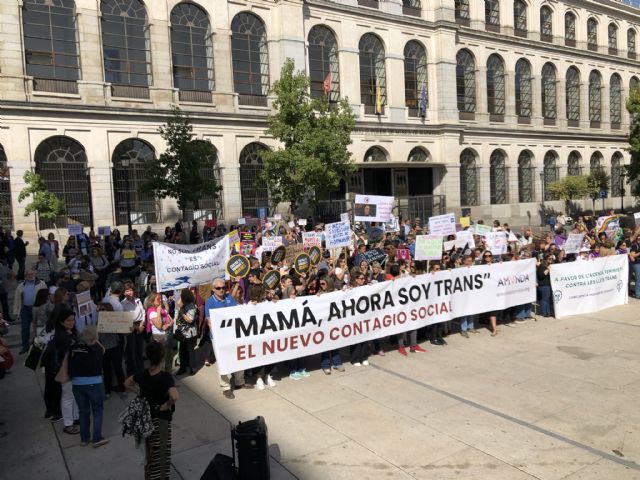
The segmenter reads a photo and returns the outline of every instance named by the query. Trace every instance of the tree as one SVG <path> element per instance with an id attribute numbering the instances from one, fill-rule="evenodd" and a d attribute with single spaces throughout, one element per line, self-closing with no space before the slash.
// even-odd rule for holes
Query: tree
<path id="1" fill-rule="evenodd" d="M 565 201 L 566 214 L 570 214 L 570 201 L 577 199 L 582 198 L 588 193 L 587 176 L 572 176 L 574 175 L 563 178 L 562 180 L 551 183 L 548 188 L 550 195 L 557 199 Z"/>
<path id="2" fill-rule="evenodd" d="M 610 177 L 603 168 L 600 167 L 591 172 L 587 177 L 587 193 L 592 200 L 592 208 L 595 215 L 595 202 L 600 196 L 600 192 L 603 190 L 608 191 L 609 189 Z"/>
<path id="3" fill-rule="evenodd" d="M 628 150 L 631 155 L 630 165 L 625 166 L 626 174 L 628 181 L 632 187 L 631 194 L 636 197 L 640 197 L 640 182 L 636 180 L 640 179 L 640 89 L 636 88 L 631 90 L 626 103 L 626 107 L 630 115 L 630 123 L 629 146 Z"/>
<path id="4" fill-rule="evenodd" d="M 64 201 L 49 191 L 47 187 L 39 174 L 31 171 L 26 171 L 23 177 L 26 186 L 19 192 L 18 200 L 21 204 L 27 197 L 31 197 L 31 202 L 25 206 L 24 215 L 28 217 L 31 213 L 36 212 L 38 216 L 55 222 L 56 218 L 65 214 L 65 205 Z"/>
<path id="5" fill-rule="evenodd" d="M 346 179 L 355 169 L 351 155 L 347 148 L 351 141 L 351 133 L 355 125 L 355 118 L 346 98 L 335 104 L 330 104 L 325 96 L 318 98 L 311 98 L 309 91 L 309 81 L 303 72 L 294 72 L 294 64 L 292 59 L 287 59 L 281 70 L 280 79 L 274 83 L 272 90 L 276 97 L 274 102 L 275 114 L 269 116 L 267 133 L 281 142 L 282 147 L 262 154 L 263 168 L 258 180 L 267 183 L 272 209 L 282 202 L 289 202 L 291 211 L 295 210 L 308 195 L 311 204 L 316 202 L 314 192 L 335 192 L 341 180 Z"/>
<path id="6" fill-rule="evenodd" d="M 146 180 L 142 186 L 142 190 L 159 198 L 171 197 L 176 199 L 184 220 L 186 216 L 186 209 L 190 206 L 198 210 L 200 198 L 206 196 L 218 197 L 221 188 L 215 181 L 202 174 L 202 170 L 215 167 L 211 160 L 215 153 L 215 149 L 209 141 L 194 140 L 193 128 L 187 115 L 183 114 L 179 108 L 172 108 L 172 114 L 164 125 L 159 128 L 161 136 L 167 144 L 167 150 L 156 158 L 145 162 Z"/>

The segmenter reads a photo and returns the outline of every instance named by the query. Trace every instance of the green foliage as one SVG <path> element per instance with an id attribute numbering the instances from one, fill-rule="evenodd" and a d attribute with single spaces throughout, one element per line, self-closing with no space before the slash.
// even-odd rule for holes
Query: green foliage
<path id="1" fill-rule="evenodd" d="M 601 190 L 609 190 L 610 177 L 603 168 L 599 168 L 591 172 L 587 177 L 587 191 L 586 193 L 590 198 L 594 200 L 598 198 Z"/>
<path id="2" fill-rule="evenodd" d="M 628 150 L 631 155 L 631 164 L 625 167 L 628 181 L 632 186 L 631 194 L 636 197 L 640 197 L 640 182 L 636 181 L 640 178 L 640 89 L 635 88 L 631 91 L 626 103 L 626 107 L 630 115 L 630 123 L 629 146 Z"/>
<path id="3" fill-rule="evenodd" d="M 274 83 L 272 90 L 276 97 L 273 105 L 277 112 L 268 118 L 269 127 L 267 133 L 281 142 L 284 147 L 262 153 L 264 167 L 258 180 L 267 183 L 272 208 L 283 202 L 289 202 L 293 211 L 307 195 L 322 191 L 329 192 L 337 189 L 341 180 L 347 178 L 355 169 L 351 155 L 347 148 L 351 141 L 351 133 L 355 125 L 355 118 L 346 98 L 335 104 L 329 104 L 327 97 L 311 98 L 309 92 L 309 81 L 303 72 L 294 72 L 294 62 L 288 58 L 281 71 L 280 80 Z M 309 202 L 314 203 L 315 199 L 312 194 Z"/>
<path id="4" fill-rule="evenodd" d="M 572 200 L 582 198 L 587 195 L 588 189 L 588 182 L 586 176 L 567 176 L 561 180 L 551 183 L 548 187 L 549 194 L 553 196 L 553 198 L 564 201 L 568 204 Z"/>
<path id="5" fill-rule="evenodd" d="M 31 171 L 26 171 L 23 177 L 26 186 L 19 192 L 18 200 L 21 204 L 27 197 L 31 197 L 32 202 L 25 206 L 24 215 L 27 216 L 36 211 L 40 217 L 53 221 L 59 216 L 64 215 L 65 211 L 65 206 L 64 201 L 49 191 L 40 175 Z"/>
<path id="6" fill-rule="evenodd" d="M 171 197 L 176 199 L 182 213 L 190 206 L 198 210 L 200 198 L 205 195 L 217 198 L 221 189 L 211 178 L 205 178 L 200 171 L 214 167 L 211 159 L 215 154 L 215 149 L 211 143 L 207 141 L 194 140 L 193 128 L 187 115 L 183 114 L 179 108 L 173 108 L 171 116 L 164 125 L 159 128 L 159 132 L 167 144 L 167 150 L 155 159 L 145 162 L 146 180 L 142 187 L 143 191 L 150 193 L 159 198 Z"/>

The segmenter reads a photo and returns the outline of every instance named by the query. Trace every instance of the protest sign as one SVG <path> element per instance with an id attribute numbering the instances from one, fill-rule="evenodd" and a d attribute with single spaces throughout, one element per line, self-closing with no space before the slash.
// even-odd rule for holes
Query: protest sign
<path id="1" fill-rule="evenodd" d="M 456 248 L 460 248 L 464 249 L 464 247 L 474 249 L 475 247 L 475 241 L 473 236 L 473 232 L 470 230 L 464 230 L 456 233 L 456 237 L 455 244 Z"/>
<path id="2" fill-rule="evenodd" d="M 310 256 L 306 253 L 302 253 L 298 254 L 294 261 L 294 267 L 295 271 L 299 274 L 304 274 L 308 273 L 311 267 L 311 263 Z"/>
<path id="3" fill-rule="evenodd" d="M 98 227 L 98 235 L 103 236 L 108 236 L 111 234 L 111 230 L 110 226 L 102 226 Z"/>
<path id="4" fill-rule="evenodd" d="M 240 253 L 243 255 L 247 256 L 251 256 L 255 255 L 256 249 L 256 244 L 255 242 L 247 241 L 241 241 L 240 244 Z"/>
<path id="5" fill-rule="evenodd" d="M 325 234 L 326 248 L 329 249 L 350 246 L 351 242 L 351 231 L 349 222 L 337 222 L 333 223 L 325 224 Z"/>
<path id="6" fill-rule="evenodd" d="M 210 282 L 216 278 L 224 277 L 226 263 L 229 257 L 229 238 L 225 237 L 204 243 L 191 245 L 171 244 L 160 242 L 153 242 L 153 248 L 158 292 L 177 290 Z"/>
<path id="7" fill-rule="evenodd" d="M 300 218 L 302 219 L 298 219 L 298 225 L 301 226 L 306 226 L 307 224 L 307 219 L 305 218 L 306 219 Z"/>
<path id="8" fill-rule="evenodd" d="M 322 232 L 302 232 L 302 241 L 304 248 L 309 248 L 315 246 L 321 247 L 322 243 Z"/>
<path id="9" fill-rule="evenodd" d="M 460 225 L 462 228 L 466 228 L 470 226 L 470 217 L 466 216 L 464 216 L 459 218 Z"/>
<path id="10" fill-rule="evenodd" d="M 443 251 L 445 252 L 449 252 L 453 249 L 456 248 L 456 240 L 450 240 L 452 241 L 447 241 L 443 243 Z"/>
<path id="11" fill-rule="evenodd" d="M 229 245 L 233 246 L 240 241 L 240 238 L 238 230 L 234 230 L 228 233 L 229 240 Z"/>
<path id="12" fill-rule="evenodd" d="M 272 252 L 271 257 L 271 262 L 274 266 L 278 264 L 284 260 L 286 255 L 286 250 L 284 246 L 279 246 Z"/>
<path id="13" fill-rule="evenodd" d="M 429 228 L 429 234 L 435 236 L 437 235 L 445 237 L 456 233 L 455 214 L 451 213 L 450 214 L 438 215 L 439 216 L 430 217 L 428 222 Z"/>
<path id="14" fill-rule="evenodd" d="M 285 262 L 288 266 L 292 268 L 294 264 L 295 259 L 299 254 L 304 253 L 304 246 L 301 244 L 294 244 L 288 246 L 286 250 Z"/>
<path id="15" fill-rule="evenodd" d="M 275 215 L 274 213 L 274 220 L 278 221 L 282 219 L 282 215 L 280 213 L 276 213 Z"/>
<path id="16" fill-rule="evenodd" d="M 287 224 L 290 229 L 296 228 L 295 227 L 295 222 L 293 221 L 289 221 Z"/>
<path id="17" fill-rule="evenodd" d="M 584 234 L 579 234 L 570 233 L 567 239 L 562 247 L 565 251 L 565 253 L 570 254 L 575 254 L 579 253 L 582 247 L 582 243 L 584 238 Z"/>
<path id="18" fill-rule="evenodd" d="M 411 259 L 410 251 L 407 249 L 397 249 L 396 252 L 396 259 L 401 260 L 410 261 Z"/>
<path id="19" fill-rule="evenodd" d="M 81 316 L 85 316 L 90 313 L 91 295 L 90 289 L 85 291 L 76 293 L 75 298 L 78 314 Z"/>
<path id="20" fill-rule="evenodd" d="M 262 243 L 263 251 L 271 251 L 275 250 L 278 246 L 283 245 L 283 240 L 282 236 L 277 235 L 279 236 L 265 237 L 262 238 Z"/>
<path id="21" fill-rule="evenodd" d="M 98 316 L 97 331 L 100 333 L 116 333 L 127 334 L 131 333 L 131 328 L 136 317 L 136 311 L 126 312 L 121 312 L 99 311 Z"/>
<path id="22" fill-rule="evenodd" d="M 493 255 L 502 255 L 507 253 L 507 249 L 508 245 L 506 232 L 489 232 L 485 235 L 487 247 Z"/>
<path id="23" fill-rule="evenodd" d="M 384 224 L 384 231 L 387 232 L 398 232 L 400 231 L 399 218 L 394 216 L 392 213 L 389 221 Z"/>
<path id="24" fill-rule="evenodd" d="M 233 255 L 228 259 L 226 266 L 226 271 L 229 277 L 239 277 L 243 278 L 247 276 L 250 270 L 250 261 L 246 256 L 242 255 Z"/>
<path id="25" fill-rule="evenodd" d="M 71 236 L 81 235 L 83 232 L 83 228 L 82 224 L 69 224 L 68 227 L 68 235 Z"/>
<path id="26" fill-rule="evenodd" d="M 534 301 L 536 286 L 535 260 L 531 259 L 486 266 L 472 266 L 378 283 L 349 290 L 285 300 L 275 303 L 267 302 L 209 310 L 211 331 L 219 374 L 225 374 L 312 355 L 379 338 L 389 336 L 467 315 L 473 315 L 490 310 L 500 310 Z"/>
<path id="27" fill-rule="evenodd" d="M 242 218 L 238 218 L 238 222 L 237 220 L 238 225 L 246 225 L 246 220 L 243 216 Z"/>
<path id="28" fill-rule="evenodd" d="M 340 216 L 340 221 L 345 222 L 349 222 L 350 220 L 349 213 L 341 213 Z"/>
<path id="29" fill-rule="evenodd" d="M 318 265 L 322 257 L 322 251 L 320 247 L 316 246 L 312 246 L 308 251 L 308 252 L 311 262 L 312 265 Z"/>
<path id="30" fill-rule="evenodd" d="M 634 212 L 634 220 L 636 225 L 640 224 L 640 212 L 636 212 L 635 214 Z"/>
<path id="31" fill-rule="evenodd" d="M 475 224 L 474 227 L 475 235 L 482 236 L 486 236 L 487 233 L 491 233 L 492 231 L 492 227 L 487 225 L 479 224 Z"/>
<path id="32" fill-rule="evenodd" d="M 264 275 L 262 281 L 263 285 L 264 285 L 270 290 L 274 290 L 280 282 L 280 277 L 281 279 L 280 273 L 276 270 L 271 270 Z"/>
<path id="33" fill-rule="evenodd" d="M 550 278 L 556 318 L 561 318 L 572 315 L 592 313 L 607 308 L 628 303 L 628 273 L 629 263 L 626 255 L 613 255 L 589 260 L 566 263 L 554 264 L 550 266 Z"/>
<path id="34" fill-rule="evenodd" d="M 394 203 L 394 197 L 387 196 L 361 195 L 357 194 L 355 197 L 354 212 L 354 221 L 369 222 L 387 222 L 390 218 Z"/>
<path id="35" fill-rule="evenodd" d="M 417 235 L 416 238 L 415 260 L 439 260 L 442 258 L 443 244 L 443 239 L 441 236 L 421 235 Z"/>
<path id="36" fill-rule="evenodd" d="M 268 208 L 266 207 L 258 207 L 257 210 L 257 215 L 259 219 L 266 219 L 268 214 Z"/>
<path id="37" fill-rule="evenodd" d="M 377 262 L 381 264 L 386 260 L 387 256 L 383 249 L 378 248 L 369 250 L 357 255 L 355 259 L 355 265 L 358 266 L 365 260 L 370 266 L 373 262 Z"/>

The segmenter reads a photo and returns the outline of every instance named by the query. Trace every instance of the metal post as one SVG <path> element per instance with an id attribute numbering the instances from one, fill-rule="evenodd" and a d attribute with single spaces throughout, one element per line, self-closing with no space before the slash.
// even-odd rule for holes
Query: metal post
<path id="1" fill-rule="evenodd" d="M 624 184 L 625 174 L 621 173 L 620 177 L 620 181 L 621 185 L 620 184 L 621 202 L 621 214 L 624 214 L 624 196 L 626 192 L 625 191 Z"/>
<path id="2" fill-rule="evenodd" d="M 128 155 L 124 154 L 121 158 L 121 165 L 124 171 L 125 187 L 126 208 L 127 212 L 127 217 L 128 235 L 131 236 L 132 234 L 131 213 L 129 177 L 129 173 L 128 169 L 131 164 L 131 160 Z"/>

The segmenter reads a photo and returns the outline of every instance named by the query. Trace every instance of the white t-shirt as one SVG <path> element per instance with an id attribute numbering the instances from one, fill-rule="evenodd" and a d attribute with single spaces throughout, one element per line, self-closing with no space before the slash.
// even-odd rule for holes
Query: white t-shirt
<path id="1" fill-rule="evenodd" d="M 157 328 L 156 327 L 153 321 L 158 319 L 158 313 L 156 309 L 152 309 L 148 312 L 148 316 L 150 323 L 151 321 L 151 326 L 152 334 L 159 335 L 164 335 L 168 332 L 165 330 L 161 330 Z"/>

